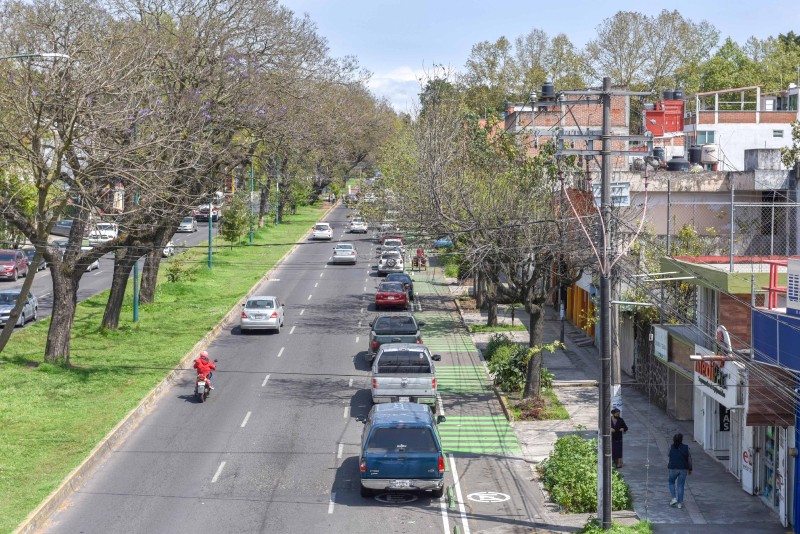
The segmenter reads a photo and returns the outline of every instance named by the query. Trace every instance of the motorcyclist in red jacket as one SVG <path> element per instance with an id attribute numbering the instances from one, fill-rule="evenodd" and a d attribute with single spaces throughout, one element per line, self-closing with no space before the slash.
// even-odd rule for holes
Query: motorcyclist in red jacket
<path id="1" fill-rule="evenodd" d="M 202 351 L 199 356 L 194 362 L 194 367 L 197 371 L 198 375 L 203 373 L 208 379 L 210 389 L 214 389 L 212 382 L 212 371 L 216 369 L 215 365 L 209 358 L 209 353 L 206 351 Z"/>

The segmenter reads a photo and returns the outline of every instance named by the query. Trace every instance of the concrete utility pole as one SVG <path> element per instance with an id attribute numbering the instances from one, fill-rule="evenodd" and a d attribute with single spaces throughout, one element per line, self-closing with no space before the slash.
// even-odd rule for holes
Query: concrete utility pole
<path id="1" fill-rule="evenodd" d="M 598 429 L 599 438 L 598 451 L 598 513 L 603 530 L 610 530 L 612 521 L 611 476 L 611 445 L 610 433 L 612 389 L 617 401 L 621 403 L 619 354 L 612 348 L 612 330 L 616 330 L 616 324 L 612 320 L 612 281 L 614 277 L 614 248 L 611 236 L 612 193 L 611 189 L 612 155 L 641 155 L 641 152 L 626 150 L 613 150 L 612 140 L 639 141 L 649 142 L 650 136 L 612 135 L 611 124 L 611 100 L 613 96 L 649 96 L 650 92 L 635 92 L 612 89 L 610 77 L 604 77 L 602 90 L 560 91 L 555 101 L 534 103 L 539 107 L 573 105 L 601 105 L 603 121 L 600 136 L 596 131 L 578 134 L 557 134 L 559 138 L 557 156 L 570 155 L 601 156 L 601 164 L 599 245 L 597 249 L 600 278 L 600 348 L 601 374 L 599 382 Z M 601 140 L 601 150 L 565 149 L 561 142 L 562 138 L 589 141 Z M 578 96 L 584 98 L 570 101 L 565 100 L 563 96 Z"/>

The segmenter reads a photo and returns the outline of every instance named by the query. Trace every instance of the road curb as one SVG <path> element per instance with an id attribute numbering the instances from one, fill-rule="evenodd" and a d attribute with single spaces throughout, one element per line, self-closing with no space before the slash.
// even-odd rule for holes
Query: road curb
<path id="1" fill-rule="evenodd" d="M 13 532 L 13 534 L 26 534 L 35 532 L 43 528 L 50 517 L 83 483 L 95 467 L 103 461 L 113 450 L 116 444 L 124 440 L 132 430 L 134 430 L 149 412 L 152 407 L 179 378 L 180 374 L 194 369 L 187 366 L 199 351 L 206 349 L 217 337 L 221 331 L 239 315 L 239 307 L 238 302 L 222 319 L 181 358 L 177 368 L 173 370 L 150 391 L 137 406 L 132 409 L 90 452 L 84 460 L 67 475 L 64 479 L 22 522 Z M 271 274 L 300 246 L 296 244 L 283 255 L 248 291 L 245 295 L 249 295 L 270 278 Z M 321 217 L 326 218 L 337 205 L 332 205 Z M 310 231 L 309 229 L 299 240 L 305 241 Z"/>

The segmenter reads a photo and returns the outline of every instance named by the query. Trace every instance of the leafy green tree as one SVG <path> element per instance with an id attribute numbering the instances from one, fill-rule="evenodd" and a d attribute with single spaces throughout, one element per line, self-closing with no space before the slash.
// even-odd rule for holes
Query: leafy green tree
<path id="1" fill-rule="evenodd" d="M 758 66 L 747 54 L 743 48 L 730 38 L 727 39 L 711 58 L 706 61 L 702 68 L 700 79 L 700 91 L 712 91 L 740 87 L 744 87 L 758 84 Z"/>
<path id="2" fill-rule="evenodd" d="M 220 233 L 226 241 L 233 243 L 237 243 L 241 241 L 245 233 L 248 231 L 251 217 L 248 199 L 249 191 L 246 194 L 238 193 L 233 196 L 226 204 L 223 208 L 220 223 Z"/>
<path id="3" fill-rule="evenodd" d="M 503 107 L 506 96 L 513 92 L 517 66 L 513 56 L 513 46 L 506 37 L 502 36 L 494 42 L 484 41 L 473 45 L 470 55 L 465 63 L 466 102 L 470 109 L 483 116 L 503 111 Z"/>
<path id="4" fill-rule="evenodd" d="M 796 173 L 797 173 L 800 168 L 800 121 L 795 121 L 791 123 L 792 133 L 792 145 L 789 147 L 785 147 L 781 148 L 781 154 L 784 165 L 789 168 L 794 168 Z"/>

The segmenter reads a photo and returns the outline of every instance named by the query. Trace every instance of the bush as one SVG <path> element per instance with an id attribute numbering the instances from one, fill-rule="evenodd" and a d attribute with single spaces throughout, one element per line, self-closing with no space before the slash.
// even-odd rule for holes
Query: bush
<path id="1" fill-rule="evenodd" d="M 459 269 L 458 264 L 449 263 L 444 266 L 444 273 L 445 277 L 452 278 L 458 278 Z"/>
<path id="2" fill-rule="evenodd" d="M 520 391 L 525 383 L 525 378 L 527 362 L 528 348 L 524 346 L 515 344 L 499 346 L 488 364 L 489 369 L 494 378 L 494 383 L 502 390 L 508 392 Z"/>
<path id="3" fill-rule="evenodd" d="M 167 280 L 172 283 L 184 281 L 194 281 L 196 278 L 196 272 L 197 268 L 194 264 L 190 267 L 179 257 L 174 257 L 169 263 L 166 272 Z"/>
<path id="4" fill-rule="evenodd" d="M 569 513 L 587 513 L 597 511 L 597 439 L 585 439 L 575 433 L 558 439 L 550 456 L 539 465 L 538 469 L 542 476 L 545 489 L 549 492 L 552 499 Z M 630 489 L 617 471 L 612 470 L 612 510 L 630 509 L 631 504 Z"/>
<path id="5" fill-rule="evenodd" d="M 498 333 L 491 336 L 486 348 L 483 352 L 483 357 L 487 362 L 491 360 L 499 347 L 504 346 L 510 346 L 515 344 L 508 335 L 502 333 Z"/>
<path id="6" fill-rule="evenodd" d="M 652 528 L 650 523 L 646 520 L 640 521 L 634 525 L 628 526 L 621 525 L 612 521 L 612 525 L 610 530 L 604 530 L 597 518 L 591 518 L 581 529 L 577 531 L 577 534 L 648 534 L 652 533 Z"/>

